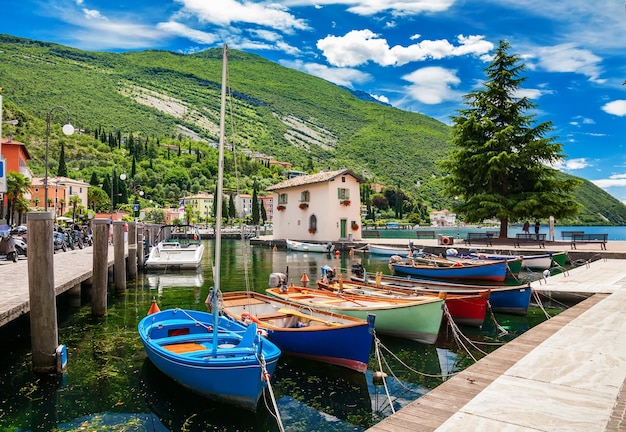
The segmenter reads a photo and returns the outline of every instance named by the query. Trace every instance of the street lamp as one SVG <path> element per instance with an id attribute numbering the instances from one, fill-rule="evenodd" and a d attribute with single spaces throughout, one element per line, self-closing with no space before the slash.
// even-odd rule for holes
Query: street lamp
<path id="1" fill-rule="evenodd" d="M 115 198 L 116 194 L 114 192 L 115 172 L 115 166 L 112 167 L 111 186 L 111 212 L 110 217 L 112 222 L 113 218 L 113 215 L 115 203 Z M 123 181 L 127 178 L 125 173 L 121 173 L 118 178 Z M 117 195 L 121 196 L 121 194 L 117 194 Z"/>
<path id="2" fill-rule="evenodd" d="M 46 142 L 45 165 L 44 192 L 44 211 L 48 212 L 48 166 L 49 144 L 49 139 L 51 127 L 51 116 L 54 111 L 60 109 L 66 112 L 68 117 L 67 122 L 62 128 L 62 132 L 67 136 L 74 134 L 74 128 L 71 124 L 71 116 L 69 111 L 64 107 L 60 106 L 56 106 L 47 112 L 46 122 Z"/>

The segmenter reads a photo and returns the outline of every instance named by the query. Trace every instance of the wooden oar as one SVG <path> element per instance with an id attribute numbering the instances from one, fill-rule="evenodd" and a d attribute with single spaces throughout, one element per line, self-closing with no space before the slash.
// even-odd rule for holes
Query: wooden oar
<path id="1" fill-rule="evenodd" d="M 282 308 L 278 310 L 278 312 L 305 318 L 310 320 L 324 323 L 328 325 L 337 326 L 342 324 L 334 322 L 329 321 L 303 313 L 296 310 L 286 308 Z"/>

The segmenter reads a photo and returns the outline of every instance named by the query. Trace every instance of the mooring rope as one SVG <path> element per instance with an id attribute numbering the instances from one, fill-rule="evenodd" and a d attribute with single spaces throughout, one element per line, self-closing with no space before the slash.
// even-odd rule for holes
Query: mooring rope
<path id="1" fill-rule="evenodd" d="M 283 432 L 285 431 L 279 411 L 271 383 L 271 377 L 266 367 L 266 362 L 263 355 L 261 354 L 257 358 L 262 369 L 262 375 L 263 379 L 267 381 L 267 388 L 270 394 L 273 409 L 270 409 L 268 405 L 265 397 L 265 393 L 263 393 L 264 398 L 264 402 L 268 411 L 276 420 L 280 431 Z"/>
<path id="2" fill-rule="evenodd" d="M 508 331 L 500 325 L 497 321 L 493 312 L 493 310 L 490 302 L 488 299 L 487 304 L 487 306 L 490 313 L 491 318 L 493 322 L 496 327 L 500 332 L 498 335 L 500 337 L 508 334 Z"/>
<path id="3" fill-rule="evenodd" d="M 378 362 L 380 373 L 384 374 L 381 358 L 382 358 L 379 347 L 381 346 L 379 339 L 374 334 L 375 344 L 375 350 L 376 358 Z M 389 393 L 389 390 L 387 386 L 387 382 L 384 375 L 380 375 L 382 379 L 385 391 L 392 413 L 395 413 L 395 409 L 393 405 L 393 402 Z"/>

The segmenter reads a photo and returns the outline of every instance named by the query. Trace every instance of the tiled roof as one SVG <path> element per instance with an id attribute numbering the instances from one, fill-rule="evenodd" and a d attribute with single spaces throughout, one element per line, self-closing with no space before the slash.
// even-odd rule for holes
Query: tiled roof
<path id="1" fill-rule="evenodd" d="M 327 171 L 305 176 L 298 176 L 272 186 L 265 189 L 271 191 L 289 188 L 311 184 L 327 182 L 334 178 L 347 174 L 353 176 L 360 184 L 363 180 L 347 169 L 341 169 L 343 170 L 331 171 Z"/>

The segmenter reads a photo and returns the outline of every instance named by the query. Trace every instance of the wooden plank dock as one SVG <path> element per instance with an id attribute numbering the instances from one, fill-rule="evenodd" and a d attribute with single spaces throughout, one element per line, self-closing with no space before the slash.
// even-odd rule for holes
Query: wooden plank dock
<path id="1" fill-rule="evenodd" d="M 542 291 L 575 289 L 587 293 L 598 293 L 532 329 L 503 346 L 399 411 L 370 428 L 367 432 L 461 431 L 605 431 L 614 432 L 626 430 L 626 392 L 624 383 L 626 378 L 626 321 L 623 314 L 626 309 L 626 267 L 623 260 L 599 260 L 561 275 L 540 282 Z"/>
<path id="2" fill-rule="evenodd" d="M 6 261 L 0 261 L 0 327 L 22 315 L 29 312 L 30 308 L 29 301 L 29 292 L 27 259 L 21 256 L 17 263 Z M 58 252 L 54 254 L 54 270 L 55 292 L 58 295 L 71 289 L 92 277 L 93 269 L 93 247 L 87 247 L 83 249 L 68 250 L 67 252 Z M 113 266 L 113 246 L 109 246 L 108 257 L 108 265 Z"/>

